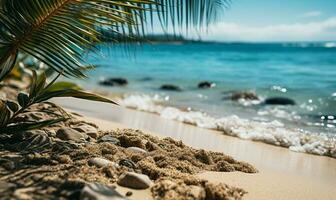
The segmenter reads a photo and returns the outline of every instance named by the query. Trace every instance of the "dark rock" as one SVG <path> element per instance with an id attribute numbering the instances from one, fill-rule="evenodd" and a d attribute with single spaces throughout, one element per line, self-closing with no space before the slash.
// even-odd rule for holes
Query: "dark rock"
<path id="1" fill-rule="evenodd" d="M 166 85 L 162 85 L 160 88 L 161 90 L 174 91 L 182 91 L 182 89 L 178 86 L 173 85 L 169 84 L 164 84 Z"/>
<path id="2" fill-rule="evenodd" d="M 202 81 L 204 82 L 200 82 L 198 85 L 198 88 L 203 89 L 212 88 L 216 86 L 216 84 L 212 82 L 206 81 Z"/>
<path id="3" fill-rule="evenodd" d="M 153 183 L 149 178 L 147 175 L 135 173 L 133 172 L 126 172 L 120 176 L 117 182 L 120 186 L 126 187 L 134 189 L 146 189 L 152 186 L 153 184 Z"/>
<path id="4" fill-rule="evenodd" d="M 294 100 L 284 97 L 274 97 L 270 98 L 267 98 L 264 103 L 267 105 L 294 105 L 296 104 Z"/>
<path id="5" fill-rule="evenodd" d="M 251 92 L 245 91 L 247 92 L 237 92 L 232 94 L 230 98 L 233 101 L 238 101 L 242 99 L 245 100 L 259 100 L 259 97 L 255 94 L 257 93 Z"/>
<path id="6" fill-rule="evenodd" d="M 120 145 L 120 140 L 114 137 L 107 135 L 106 135 L 102 137 L 97 141 L 100 142 L 106 142 L 111 143 L 115 145 Z"/>
<path id="7" fill-rule="evenodd" d="M 129 168 L 134 169 L 136 168 L 136 164 L 132 161 L 128 159 L 122 159 L 119 161 L 119 165 L 122 166 L 124 166 Z"/>
<path id="8" fill-rule="evenodd" d="M 56 135 L 59 139 L 69 141 L 69 140 L 77 142 L 83 142 L 89 137 L 84 133 L 80 133 L 79 131 L 69 128 L 60 128 L 56 133 Z"/>
<path id="9" fill-rule="evenodd" d="M 108 200 L 106 199 L 113 200 L 125 200 L 127 199 L 115 190 L 115 189 L 108 186 L 97 183 L 93 183 L 89 184 L 82 189 L 80 197 L 80 200 Z"/>
<path id="10" fill-rule="evenodd" d="M 98 83 L 101 85 L 106 86 L 124 86 L 128 84 L 128 83 L 127 79 L 121 78 L 110 78 L 105 80 L 104 80 Z"/>
<path id="11" fill-rule="evenodd" d="M 128 193 L 127 191 L 125 195 L 128 197 L 133 195 L 134 194 L 130 191 L 128 191 Z"/>

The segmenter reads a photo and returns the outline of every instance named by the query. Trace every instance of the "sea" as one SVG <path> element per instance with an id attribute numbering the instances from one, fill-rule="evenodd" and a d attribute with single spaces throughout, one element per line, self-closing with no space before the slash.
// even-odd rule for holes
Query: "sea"
<path id="1" fill-rule="evenodd" d="M 78 82 L 87 88 L 121 95 L 120 105 L 139 110 L 155 113 L 165 118 L 190 124 L 203 128 L 219 130 L 225 134 L 245 139 L 257 141 L 288 148 L 293 151 L 329 156 L 336 158 L 336 42 L 264 43 L 236 43 L 197 42 L 183 43 L 170 43 L 138 44 L 97 46 L 98 51 L 89 53 L 86 59 L 89 63 L 95 65 L 96 69 L 88 72 L 88 79 Z M 109 78 L 123 78 L 128 80 L 128 84 L 124 86 L 103 86 L 98 83 Z M 240 92 L 254 92 L 260 100 L 248 100 L 240 99 L 236 101 L 231 100 L 230 96 Z M 267 105 L 264 100 L 281 97 L 293 100 L 296 105 Z M 180 87 L 181 91 L 167 91 L 159 89 L 164 83 Z M 198 84 L 203 81 L 208 81 L 214 83 L 212 88 L 204 89 L 198 88 Z"/>

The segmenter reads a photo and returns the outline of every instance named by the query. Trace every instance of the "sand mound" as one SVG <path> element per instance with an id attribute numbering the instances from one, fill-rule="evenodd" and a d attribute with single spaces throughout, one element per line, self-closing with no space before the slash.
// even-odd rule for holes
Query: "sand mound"
<path id="1" fill-rule="evenodd" d="M 151 190 L 154 199 L 160 199 L 212 199 L 240 199 L 245 194 L 244 190 L 228 186 L 224 184 L 213 184 L 197 178 L 192 175 L 204 171 L 218 171 L 223 172 L 240 171 L 248 173 L 254 173 L 258 170 L 246 163 L 237 161 L 231 157 L 220 153 L 194 149 L 185 145 L 180 141 L 176 141 L 170 138 L 161 139 L 144 133 L 138 130 L 129 129 L 106 132 L 99 131 L 97 127 L 93 124 L 78 120 L 72 114 L 72 119 L 55 125 L 45 129 L 8 135 L 1 134 L 0 141 L 0 197 L 6 199 L 14 198 L 21 199 L 80 199 L 84 187 L 91 183 L 97 183 L 109 186 L 116 184 L 121 175 L 127 172 L 134 172 L 148 176 L 153 183 Z M 62 112 L 52 104 L 39 104 L 35 109 L 44 109 L 56 113 Z M 31 118 L 49 118 L 45 111 L 44 114 L 32 114 Z"/>

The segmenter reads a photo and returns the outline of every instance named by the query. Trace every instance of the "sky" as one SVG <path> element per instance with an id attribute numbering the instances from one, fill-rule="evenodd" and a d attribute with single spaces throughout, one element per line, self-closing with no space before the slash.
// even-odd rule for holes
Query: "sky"
<path id="1" fill-rule="evenodd" d="M 210 26 L 207 33 L 203 32 L 199 34 L 203 40 L 222 41 L 245 41 L 256 42 L 289 41 L 336 41 L 336 0 L 232 0 L 231 6 L 225 12 L 218 22 Z"/>

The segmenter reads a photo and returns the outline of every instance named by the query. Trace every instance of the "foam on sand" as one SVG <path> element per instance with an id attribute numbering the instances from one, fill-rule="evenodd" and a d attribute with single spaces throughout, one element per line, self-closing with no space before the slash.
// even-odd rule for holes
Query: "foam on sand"
<path id="1" fill-rule="evenodd" d="M 286 127 L 282 122 L 276 120 L 268 122 L 263 122 L 246 119 L 243 119 L 235 115 L 219 118 L 215 118 L 202 112 L 194 111 L 183 111 L 177 108 L 162 105 L 163 100 L 156 96 L 152 97 L 145 95 L 130 95 L 120 101 L 120 105 L 138 110 L 155 113 L 167 119 L 174 120 L 193 125 L 203 128 L 221 131 L 225 134 L 241 138 L 242 139 L 257 141 L 288 148 L 293 151 L 333 157 L 336 158 L 336 140 L 324 134 L 315 134 L 304 132 Z"/>

